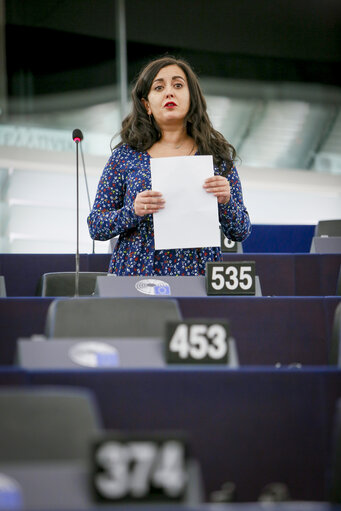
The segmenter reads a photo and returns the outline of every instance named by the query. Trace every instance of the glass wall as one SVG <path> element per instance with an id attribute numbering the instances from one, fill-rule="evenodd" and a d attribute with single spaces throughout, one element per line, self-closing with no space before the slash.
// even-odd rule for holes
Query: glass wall
<path id="1" fill-rule="evenodd" d="M 113 1 L 102 12 L 95 7 L 93 2 L 14 1 L 1 1 L 2 29 L 2 50 L 4 55 L 1 91 L 2 102 L 7 108 L 2 108 L 0 128 L 0 213 L 1 217 L 0 250 L 4 252 L 74 252 L 76 248 L 76 148 L 71 135 L 75 127 L 83 131 L 82 153 L 84 157 L 79 159 L 80 211 L 80 252 L 92 252 L 92 244 L 87 229 L 86 218 L 89 212 L 89 204 L 84 173 L 85 166 L 91 203 L 93 201 L 99 177 L 110 154 L 110 141 L 119 130 L 121 116 L 116 31 L 116 7 Z M 108 243 L 98 243 L 95 248 L 96 252 L 108 252 Z M 102 34 L 101 26 L 106 26 L 106 33 Z"/>
<path id="2" fill-rule="evenodd" d="M 86 218 L 90 208 L 83 172 L 85 165 L 91 204 L 103 168 L 110 154 L 110 142 L 116 145 L 122 117 L 129 108 L 129 89 L 140 67 L 151 58 L 167 53 L 182 56 L 190 62 L 199 76 L 213 124 L 237 149 L 245 196 L 252 207 L 250 213 L 254 222 L 283 223 L 314 223 L 317 215 L 336 216 L 340 204 L 341 148 L 341 93 L 338 70 L 339 54 L 336 29 L 339 8 L 329 0 L 312 13 L 308 2 L 284 1 L 281 25 L 266 1 L 258 1 L 256 10 L 247 2 L 186 0 L 179 2 L 104 0 L 100 2 L 72 0 L 65 2 L 50 0 L 0 0 L 0 252 L 74 252 L 76 248 L 76 149 L 71 135 L 75 128 L 81 129 L 84 136 L 82 147 L 84 157 L 80 161 L 80 252 L 91 252 L 93 248 L 87 231 Z M 302 172 L 309 176 L 311 195 L 304 204 L 314 204 L 318 196 L 322 212 L 301 211 L 299 198 L 291 217 L 284 215 L 271 201 L 271 196 L 278 203 L 279 194 L 289 195 L 285 180 L 291 182 L 296 193 L 304 180 Z M 266 198 L 271 214 L 259 207 L 259 178 L 266 176 L 266 184 L 261 190 L 269 189 Z M 110 250 L 109 243 L 96 243 L 96 253 Z M 292 27 L 289 38 L 286 26 Z M 302 34 L 302 27 L 306 27 L 304 40 Z"/>

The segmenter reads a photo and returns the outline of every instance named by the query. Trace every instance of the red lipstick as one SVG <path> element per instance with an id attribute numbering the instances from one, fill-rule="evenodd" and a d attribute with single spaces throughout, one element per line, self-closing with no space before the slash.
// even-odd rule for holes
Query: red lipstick
<path id="1" fill-rule="evenodd" d="M 177 106 L 175 102 L 171 101 L 167 102 L 164 106 L 166 108 L 172 108 Z"/>

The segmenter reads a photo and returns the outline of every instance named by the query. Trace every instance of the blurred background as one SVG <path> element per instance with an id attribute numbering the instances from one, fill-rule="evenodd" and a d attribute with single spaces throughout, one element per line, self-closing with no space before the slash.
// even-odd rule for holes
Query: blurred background
<path id="1" fill-rule="evenodd" d="M 121 119 L 129 112 L 131 86 L 140 68 L 152 58 L 168 53 L 188 60 L 198 75 L 207 100 L 209 113 L 214 126 L 236 147 L 239 157 L 237 164 L 242 182 L 245 202 L 253 224 L 315 224 L 320 220 L 341 217 L 341 1 L 332 0 L 155 0 L 0 0 L 0 252 L 67 253 L 76 250 L 76 150 L 71 133 L 77 127 L 85 134 L 82 145 L 89 186 L 90 204 L 94 199 L 98 180 L 111 151 L 110 146 L 118 143 Z M 80 167 L 80 252 L 92 252 L 86 222 L 89 206 L 81 159 Z M 109 252 L 109 243 L 96 242 L 95 252 Z"/>

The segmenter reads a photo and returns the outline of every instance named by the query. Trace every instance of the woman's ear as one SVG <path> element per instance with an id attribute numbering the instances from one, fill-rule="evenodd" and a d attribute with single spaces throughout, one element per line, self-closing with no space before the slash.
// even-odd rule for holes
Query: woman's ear
<path id="1" fill-rule="evenodd" d="M 152 113 L 150 107 L 149 102 L 144 98 L 141 99 L 141 100 L 146 110 L 148 115 L 150 115 Z"/>

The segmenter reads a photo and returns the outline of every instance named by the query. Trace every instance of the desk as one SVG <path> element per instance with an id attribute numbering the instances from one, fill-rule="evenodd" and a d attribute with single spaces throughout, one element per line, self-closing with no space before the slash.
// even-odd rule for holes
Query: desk
<path id="1" fill-rule="evenodd" d="M 329 369 L 279 369 L 254 368 L 237 370 L 219 369 L 188 369 L 93 371 L 31 371 L 26 374 L 30 385 L 60 385 L 84 387 L 93 391 L 97 399 L 105 428 L 128 431 L 182 430 L 189 435 L 192 455 L 201 463 L 207 498 L 226 481 L 234 481 L 237 487 L 238 501 L 256 500 L 264 486 L 270 482 L 281 481 L 288 485 L 292 499 L 323 500 L 326 495 L 326 471 L 329 461 L 332 422 L 336 399 L 341 396 L 341 371 Z"/>
<path id="2" fill-rule="evenodd" d="M 231 333 L 236 340 L 241 365 L 267 365 L 300 363 L 304 365 L 323 365 L 328 363 L 333 317 L 335 309 L 339 301 L 339 297 L 288 297 L 284 298 L 266 297 L 209 297 L 205 298 L 179 298 L 178 302 L 183 318 L 222 318 L 230 321 Z M 13 364 L 17 338 L 22 337 L 27 338 L 34 334 L 43 334 L 46 314 L 52 298 L 0 298 L 0 322 L 1 328 L 0 365 Z"/>
<path id="3" fill-rule="evenodd" d="M 339 270 L 341 262 L 341 254 L 231 254 L 224 254 L 225 261 L 252 260 L 256 261 L 256 272 L 260 279 L 263 296 L 324 296 L 335 295 Z M 52 272 L 75 271 L 75 256 L 70 254 L 0 254 L 0 275 L 5 275 L 7 296 L 35 296 L 40 278 L 45 273 Z M 107 271 L 110 258 L 110 254 L 80 254 L 80 271 Z"/>

